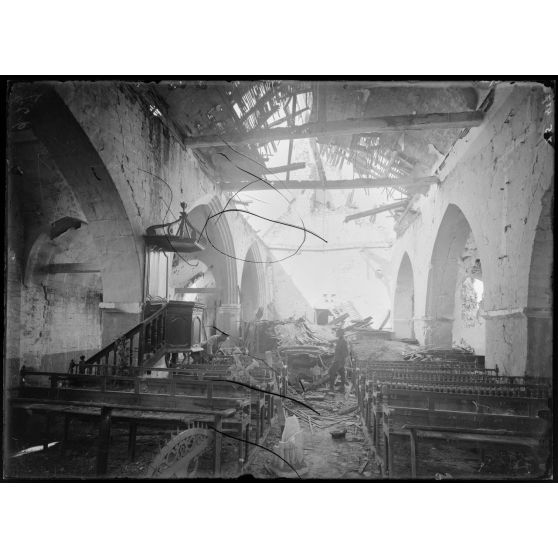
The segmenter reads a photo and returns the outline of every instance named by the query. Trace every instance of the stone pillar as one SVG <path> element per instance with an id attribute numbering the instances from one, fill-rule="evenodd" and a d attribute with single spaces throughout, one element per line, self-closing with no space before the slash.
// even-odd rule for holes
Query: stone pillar
<path id="1" fill-rule="evenodd" d="M 408 338 L 413 339 L 415 338 L 414 327 L 414 322 L 412 318 L 397 318 L 393 320 L 393 331 L 396 338 Z"/>
<path id="2" fill-rule="evenodd" d="M 526 371 L 529 376 L 552 378 L 553 336 L 552 310 L 548 309 L 529 308 L 525 308 L 524 312 L 527 317 L 527 334 L 528 338 L 527 347 L 527 360 Z"/>
<path id="3" fill-rule="evenodd" d="M 452 339 L 453 319 L 445 318 L 440 318 L 424 317 L 423 321 L 425 329 L 425 333 L 424 344 L 437 348 L 452 348 Z M 420 341 L 417 334 L 417 339 Z"/>
<path id="4" fill-rule="evenodd" d="M 240 304 L 222 304 L 218 309 L 216 318 L 217 326 L 219 329 L 228 334 L 235 337 L 239 335 L 239 327 L 241 319 L 241 308 Z"/>
<path id="5" fill-rule="evenodd" d="M 141 321 L 142 315 L 142 303 L 102 302 L 99 306 L 101 310 L 101 348 L 106 346 L 131 329 Z"/>
<path id="6" fill-rule="evenodd" d="M 486 349 L 485 366 L 490 369 L 497 365 L 501 375 L 515 375 L 520 376 L 525 375 L 527 356 L 527 319 L 522 308 L 513 309 L 489 310 L 482 316 L 486 321 Z"/>

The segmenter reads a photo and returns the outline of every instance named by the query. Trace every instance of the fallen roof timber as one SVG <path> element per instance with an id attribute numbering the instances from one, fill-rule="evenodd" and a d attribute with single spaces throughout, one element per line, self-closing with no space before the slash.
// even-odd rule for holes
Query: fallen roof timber
<path id="1" fill-rule="evenodd" d="M 408 199 L 404 200 L 390 204 L 385 205 L 372 209 L 346 216 L 343 222 L 347 222 L 361 218 L 378 214 L 386 211 L 405 207 L 409 201 Z"/>
<path id="2" fill-rule="evenodd" d="M 285 165 L 274 167 L 270 167 L 263 171 L 262 170 L 262 174 L 266 175 L 275 174 L 291 171 L 303 169 L 307 166 L 305 162 L 295 162 L 297 163 L 292 163 Z"/>
<path id="3" fill-rule="evenodd" d="M 414 130 L 460 128 L 469 128 L 478 126 L 482 123 L 484 115 L 483 111 L 468 111 L 453 113 L 435 113 L 411 115 L 386 116 L 367 118 L 358 118 L 325 122 L 310 122 L 296 126 L 281 127 L 255 130 L 241 135 L 225 134 L 221 136 L 215 135 L 206 135 L 186 138 L 184 143 L 191 148 L 200 148 L 227 145 L 244 145 L 284 140 L 289 140 L 323 136 L 333 136 L 392 131 L 397 130 Z"/>
<path id="4" fill-rule="evenodd" d="M 403 187 L 407 189 L 416 187 L 417 188 L 439 183 L 438 177 L 433 176 L 415 178 L 411 177 L 405 178 L 381 178 L 375 179 L 363 178 L 348 180 L 328 180 L 325 186 L 320 180 L 280 181 L 274 181 L 270 182 L 274 188 L 281 190 L 288 189 L 294 190 L 317 189 L 358 189 L 388 187 L 396 189 Z M 241 189 L 244 192 L 271 189 L 269 185 L 262 180 L 252 184 L 239 182 L 220 182 L 222 192 L 235 192 Z"/>

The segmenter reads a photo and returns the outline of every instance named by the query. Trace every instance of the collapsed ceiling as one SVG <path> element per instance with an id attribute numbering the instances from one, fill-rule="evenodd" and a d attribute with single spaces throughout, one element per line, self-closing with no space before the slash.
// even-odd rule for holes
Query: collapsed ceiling
<path id="1" fill-rule="evenodd" d="M 455 142 L 468 131 L 465 127 L 426 127 L 422 129 L 389 129 L 379 132 L 327 133 L 327 123 L 353 122 L 377 117 L 466 114 L 486 109 L 492 84 L 488 82 L 375 82 L 332 81 L 328 82 L 306 81 L 263 80 L 259 81 L 170 81 L 146 86 L 158 99 L 163 111 L 188 140 L 215 138 L 211 145 L 192 144 L 198 156 L 206 162 L 223 189 L 233 191 L 259 178 L 290 183 L 292 188 L 327 188 L 328 177 L 325 169 L 351 164 L 354 179 L 387 179 L 386 184 L 398 179 L 403 183 L 392 188 L 385 186 L 389 199 L 396 191 L 410 199 L 415 194 L 427 190 L 420 177 L 429 177 L 449 152 Z M 271 168 L 266 165 L 277 151 L 279 142 L 274 131 L 278 128 L 303 130 L 304 125 L 326 123 L 325 132 L 310 138 L 311 149 L 306 160 L 292 163 L 293 139 L 289 139 L 288 153 L 283 164 Z M 290 175 L 305 166 L 317 180 L 294 184 Z M 261 140 L 228 142 L 226 138 L 246 138 L 255 131 Z M 363 187 L 363 183 L 338 182 L 328 187 Z M 404 210 L 404 203 L 394 210 L 397 215 Z"/>

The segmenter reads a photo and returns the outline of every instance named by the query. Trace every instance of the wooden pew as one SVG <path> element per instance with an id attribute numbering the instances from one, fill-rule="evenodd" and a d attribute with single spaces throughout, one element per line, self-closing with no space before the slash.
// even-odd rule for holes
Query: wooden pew
<path id="1" fill-rule="evenodd" d="M 456 411 L 485 414 L 490 413 L 524 415 L 535 418 L 542 409 L 547 407 L 550 385 L 540 380 L 522 377 L 497 376 L 480 371 L 425 370 L 419 366 L 400 367 L 390 369 L 374 370 L 372 374 L 368 371 L 357 373 L 356 390 L 360 407 L 366 426 L 372 430 L 372 438 L 378 455 L 383 458 L 386 468 L 388 459 L 384 433 L 386 426 L 384 419 L 384 409 L 385 405 L 435 411 Z"/>
<path id="2" fill-rule="evenodd" d="M 426 409 L 406 408 L 384 405 L 383 412 L 383 424 L 382 431 L 384 440 L 386 473 L 389 478 L 395 477 L 393 454 L 393 437 L 402 436 L 411 440 L 410 453 L 411 462 L 415 459 L 414 470 L 416 475 L 416 445 L 417 437 L 423 434 L 415 434 L 415 440 L 411 438 L 411 432 L 426 432 L 425 436 L 482 443 L 493 443 L 528 446 L 537 449 L 543 440 L 543 435 L 548 426 L 546 421 L 540 418 L 520 416 L 495 414 L 483 414 L 459 411 L 434 411 Z M 475 439 L 474 432 L 480 432 Z"/>
<path id="3" fill-rule="evenodd" d="M 513 419 L 508 418 L 505 422 L 506 429 L 499 429 L 429 426 L 404 425 L 402 429 L 408 429 L 410 437 L 411 478 L 417 478 L 417 463 L 418 443 L 421 438 L 434 439 L 439 439 L 447 441 L 455 441 L 474 442 L 478 444 L 496 444 L 520 446 L 527 447 L 536 453 L 546 441 L 541 430 L 545 428 L 539 424 L 535 424 L 526 432 L 522 430 L 509 430 L 515 426 Z M 534 419 L 539 423 L 541 419 Z"/>
<path id="4" fill-rule="evenodd" d="M 68 380 L 76 379 L 75 375 L 47 372 L 32 372 L 24 371 L 17 396 L 38 401 L 51 402 L 77 401 L 116 406 L 135 406 L 146 410 L 160 408 L 170 411 L 213 412 L 234 408 L 236 414 L 223 420 L 223 427 L 239 439 L 239 458 L 245 462 L 249 453 L 252 426 L 250 421 L 252 401 L 251 393 L 229 391 L 225 394 L 225 389 L 219 394 L 214 394 L 210 381 L 205 384 L 206 392 L 198 395 L 189 395 L 177 393 L 175 380 L 172 376 L 168 378 L 152 378 L 120 376 L 82 376 L 78 379 L 87 381 L 88 387 L 71 387 L 67 385 Z M 48 385 L 32 385 L 28 380 L 41 377 L 49 379 Z"/>
<path id="5" fill-rule="evenodd" d="M 199 365 L 191 367 L 193 376 L 178 369 L 156 368 L 151 370 L 165 373 L 168 377 L 153 377 L 146 374 L 138 375 L 143 369 L 134 369 L 135 376 L 93 375 L 82 375 L 23 371 L 21 378 L 21 386 L 28 394 L 39 397 L 76 398 L 75 389 L 95 392 L 90 394 L 81 393 L 80 398 L 87 397 L 92 400 L 119 402 L 129 402 L 131 393 L 135 395 L 134 403 L 145 405 L 167 405 L 169 396 L 189 397 L 193 404 L 209 408 L 221 408 L 232 404 L 232 400 L 248 399 L 250 406 L 249 410 L 253 421 L 253 431 L 256 443 L 262 440 L 269 429 L 274 413 L 275 400 L 273 395 L 229 382 L 226 377 L 227 370 L 214 369 L 209 365 L 203 365 L 203 380 L 197 373 Z M 28 385 L 27 379 L 49 378 L 50 391 L 45 392 L 44 387 Z M 275 391 L 270 381 L 263 381 L 256 386 L 269 392 Z M 269 380 L 269 374 L 260 373 L 262 380 Z M 68 396 L 61 388 L 69 389 L 73 393 Z M 101 367 L 98 369 L 106 374 L 109 369 Z"/>
<path id="6" fill-rule="evenodd" d="M 191 409 L 172 410 L 165 407 L 153 407 L 147 408 L 143 406 L 89 401 L 55 400 L 36 399 L 25 397 L 14 397 L 9 400 L 10 409 L 22 409 L 29 413 L 45 414 L 46 418 L 45 444 L 48 444 L 49 438 L 48 426 L 52 415 L 60 415 L 64 417 L 64 442 L 68 440 L 69 421 L 74 418 L 99 421 L 99 429 L 96 475 L 103 476 L 107 471 L 111 430 L 113 422 L 125 422 L 130 425 L 128 446 L 130 457 L 134 454 L 137 425 L 145 425 L 172 428 L 184 428 L 190 425 L 204 425 L 211 430 L 214 443 L 214 461 L 213 474 L 219 476 L 221 469 L 221 456 L 222 432 L 226 432 L 225 421 L 237 413 L 236 409 L 209 410 Z"/>

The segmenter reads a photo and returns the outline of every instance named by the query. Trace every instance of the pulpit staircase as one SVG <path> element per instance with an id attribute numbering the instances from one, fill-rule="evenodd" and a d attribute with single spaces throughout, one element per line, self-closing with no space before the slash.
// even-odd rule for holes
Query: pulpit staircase
<path id="1" fill-rule="evenodd" d="M 86 360 L 84 364 L 79 366 L 86 368 L 83 372 L 91 374 L 116 374 L 121 375 L 134 368 L 154 366 L 168 351 L 166 339 L 166 329 L 168 304 L 163 304 L 162 307 L 114 341 Z"/>

